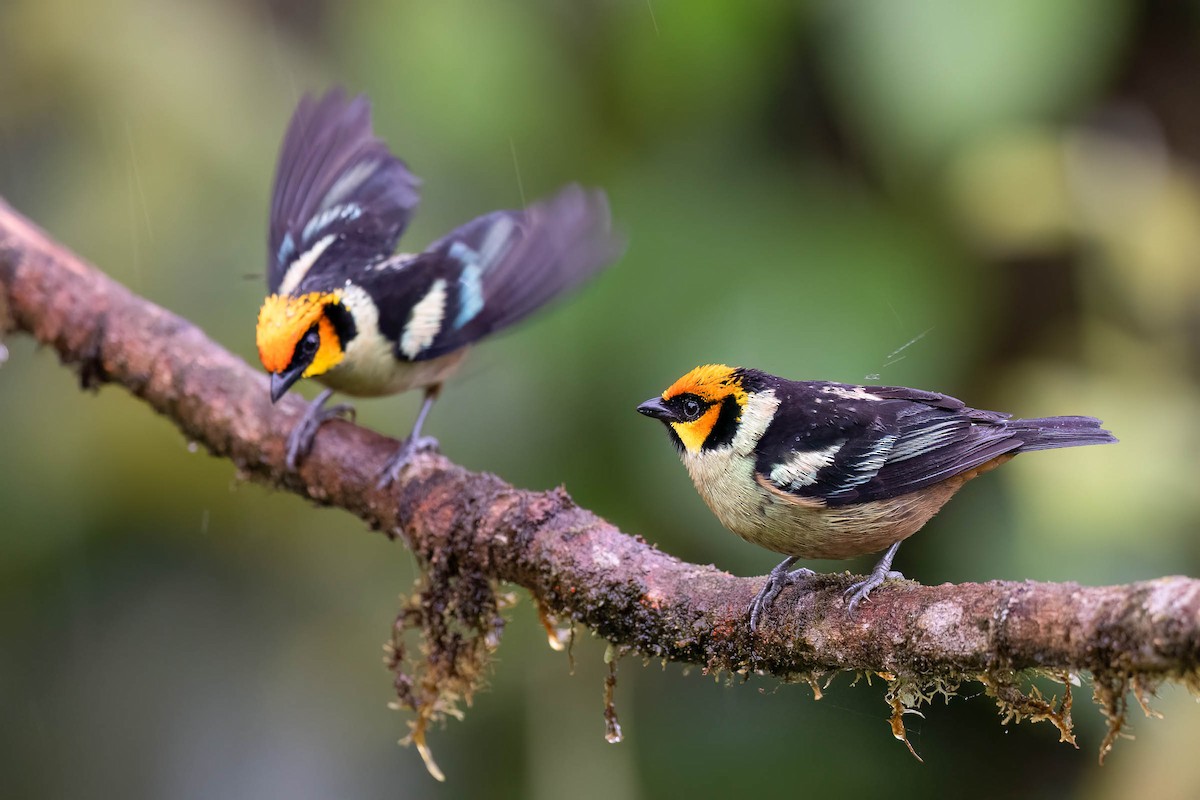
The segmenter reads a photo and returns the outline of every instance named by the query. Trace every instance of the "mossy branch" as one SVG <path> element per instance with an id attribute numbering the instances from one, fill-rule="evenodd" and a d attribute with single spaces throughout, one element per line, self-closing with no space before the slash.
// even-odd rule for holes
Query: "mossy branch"
<path id="1" fill-rule="evenodd" d="M 129 291 L 77 257 L 0 201 L 0 328 L 26 332 L 78 367 L 85 386 L 117 383 L 177 424 L 185 436 L 235 464 L 240 475 L 352 513 L 387 536 L 404 540 L 426 569 L 425 587 L 399 618 L 393 651 L 401 700 L 419 711 L 415 734 L 419 744 L 424 722 L 469 692 L 503 625 L 498 580 L 528 588 L 546 616 L 585 624 L 615 645 L 615 652 L 701 665 L 708 671 L 758 672 L 813 684 L 838 671 L 884 674 L 900 735 L 899 714 L 938 691 L 970 679 L 981 680 L 1009 716 L 1052 719 L 1069 739 L 1069 706 L 1018 690 L 1018 673 L 1033 669 L 1066 681 L 1084 670 L 1094 675 L 1095 691 L 1116 735 L 1131 690 L 1137 700 L 1165 679 L 1183 681 L 1195 690 L 1200 667 L 1200 581 L 1179 576 L 1107 588 L 1023 581 L 924 587 L 908 581 L 882 586 L 851 620 L 841 598 L 852 577 L 838 574 L 785 590 L 756 634 L 750 633 L 745 612 L 762 582 L 676 559 L 575 504 L 565 491 L 531 492 L 512 487 L 494 475 L 469 472 L 437 454 L 422 455 L 387 491 L 376 488 L 376 475 L 398 443 L 348 422 L 332 421 L 322 428 L 313 451 L 296 473 L 284 469 L 284 440 L 304 408 L 295 395 L 271 406 L 266 376 L 209 339 L 197 327 Z M 404 631 L 415 626 L 424 633 L 421 680 L 404 673 Z"/>

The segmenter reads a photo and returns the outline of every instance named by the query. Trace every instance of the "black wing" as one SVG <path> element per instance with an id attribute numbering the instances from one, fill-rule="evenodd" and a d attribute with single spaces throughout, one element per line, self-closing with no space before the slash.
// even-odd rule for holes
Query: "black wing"
<path id="1" fill-rule="evenodd" d="M 617 258 L 623 249 L 623 240 L 613 230 L 605 193 L 570 185 L 549 199 L 521 211 L 497 211 L 475 219 L 432 244 L 424 253 L 369 271 L 370 291 L 380 307 L 380 327 L 397 343 L 397 356 L 407 360 L 429 360 L 471 344 L 484 336 L 515 323 L 555 297 L 574 288 Z"/>
<path id="2" fill-rule="evenodd" d="M 1005 453 L 1019 450 L 1025 443 L 1020 427 L 1011 427 L 1005 414 L 970 409 L 952 396 L 897 387 L 852 386 L 827 383 L 782 382 L 776 390 L 782 401 L 778 412 L 759 443 L 756 469 L 759 479 L 800 498 L 821 499 L 831 506 L 885 499 L 921 489 L 981 465 Z"/>
<path id="3" fill-rule="evenodd" d="M 350 99 L 337 87 L 318 100 L 308 94 L 300 101 L 284 138 L 277 167 L 270 214 L 268 288 L 277 293 L 288 276 L 285 293 L 294 292 L 304 278 L 336 265 L 350 271 L 391 255 L 418 202 L 418 181 L 372 132 L 369 100 L 363 95 Z M 299 265 L 289 278 L 288 271 L 293 264 Z"/>

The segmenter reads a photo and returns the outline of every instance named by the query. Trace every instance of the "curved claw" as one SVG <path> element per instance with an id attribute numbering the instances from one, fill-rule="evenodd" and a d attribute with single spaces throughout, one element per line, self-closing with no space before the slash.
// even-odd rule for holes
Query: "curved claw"
<path id="1" fill-rule="evenodd" d="M 883 571 L 875 570 L 867 578 L 848 587 L 843 594 L 843 599 L 847 598 L 847 613 L 853 618 L 859 603 L 867 599 L 872 591 L 889 579 L 904 580 L 904 575 L 898 571 Z"/>
<path id="2" fill-rule="evenodd" d="M 422 437 L 414 438 L 410 437 L 405 439 L 400 448 L 389 458 L 380 474 L 376 487 L 382 490 L 398 479 L 400 473 L 415 455 L 421 452 L 436 451 L 439 447 L 438 439 L 431 437 Z"/>
<path id="3" fill-rule="evenodd" d="M 295 470 L 299 464 L 311 451 L 318 429 L 327 420 L 340 417 L 352 422 L 356 419 L 355 409 L 347 404 L 337 404 L 325 409 L 324 404 L 332 394 L 332 389 L 321 392 L 309 405 L 305 413 L 288 437 L 285 463 L 289 470 Z"/>
<path id="4" fill-rule="evenodd" d="M 869 596 L 872 591 L 888 579 L 903 579 L 904 577 L 900 572 L 891 570 L 891 565 L 902 541 L 896 541 L 889 547 L 866 579 L 852 585 L 844 592 L 843 597 L 849 597 L 847 613 L 853 619 L 858 605 Z"/>
<path id="5" fill-rule="evenodd" d="M 811 569 L 805 568 L 789 569 L 797 559 L 790 556 L 774 568 L 769 575 L 763 587 L 754 598 L 749 608 L 750 628 L 752 632 L 756 630 L 760 619 L 784 588 L 796 583 L 803 578 L 812 576 L 816 574 Z"/>

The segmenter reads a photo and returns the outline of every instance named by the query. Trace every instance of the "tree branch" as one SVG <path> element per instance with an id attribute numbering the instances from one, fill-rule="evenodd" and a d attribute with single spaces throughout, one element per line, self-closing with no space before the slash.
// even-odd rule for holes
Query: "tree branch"
<path id="1" fill-rule="evenodd" d="M 435 454 L 421 456 L 388 491 L 375 488 L 375 477 L 398 443 L 343 421 L 323 425 L 312 453 L 296 473 L 284 469 L 284 440 L 304 408 L 295 395 L 271 406 L 266 376 L 213 342 L 192 324 L 141 298 L 85 263 L 0 201 L 0 328 L 27 332 L 79 369 L 85 386 L 118 383 L 175 423 L 186 436 L 236 465 L 241 475 L 350 512 L 390 537 L 401 537 L 431 573 L 423 599 L 407 611 L 428 629 L 433 607 L 429 599 L 440 580 L 485 587 L 500 579 L 526 587 L 550 615 L 584 623 L 624 651 L 736 673 L 750 671 L 815 682 L 822 674 L 845 670 L 886 673 L 897 712 L 919 701 L 929 686 L 946 690 L 965 678 L 981 679 L 1008 712 L 1020 716 L 1069 718 L 1060 707 L 1014 691 L 1015 672 L 1034 668 L 1062 677 L 1085 670 L 1093 674 L 1104 711 L 1119 725 L 1128 687 L 1137 695 L 1164 680 L 1183 680 L 1195 689 L 1200 661 L 1200 580 L 1176 577 L 1109 587 L 1023 582 L 930 586 L 892 582 L 876 591 L 854 619 L 848 617 L 840 595 L 852 578 L 833 574 L 784 591 L 756 635 L 750 633 L 745 614 L 762 578 L 736 578 L 714 568 L 681 562 L 574 504 L 565 491 L 531 492 L 513 488 L 493 475 L 472 473 Z M 481 630 L 492 601 L 472 604 L 460 590 L 453 610 L 459 621 Z"/>

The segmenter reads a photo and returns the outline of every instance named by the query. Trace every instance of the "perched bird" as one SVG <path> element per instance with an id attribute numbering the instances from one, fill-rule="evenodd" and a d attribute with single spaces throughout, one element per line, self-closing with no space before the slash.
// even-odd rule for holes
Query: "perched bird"
<path id="1" fill-rule="evenodd" d="M 475 341 L 519 321 L 550 300 L 580 284 L 619 256 L 624 245 L 613 230 L 605 193 L 572 185 L 522 211 L 497 211 L 468 222 L 415 255 L 392 253 L 418 202 L 418 181 L 373 133 L 367 97 L 350 98 L 336 88 L 318 100 L 305 95 L 295 111 L 282 144 L 270 208 L 268 295 L 257 318 L 257 343 L 260 360 L 271 376 L 271 398 L 274 403 L 300 378 L 315 378 L 329 387 L 318 396 L 288 439 L 287 462 L 291 469 L 310 451 L 317 429 L 326 419 L 353 412 L 347 405 L 324 407 L 334 389 L 357 396 L 382 396 L 422 387 L 426 395 L 409 438 L 386 466 L 379 484 L 392 482 L 415 450 L 437 442 L 420 438 L 421 428 L 439 389 Z"/>
<path id="2" fill-rule="evenodd" d="M 1075 416 L 1012 420 L 1008 414 L 972 409 L 948 395 L 906 388 L 788 380 L 752 369 L 706 364 L 687 373 L 664 392 L 638 406 L 638 412 L 663 421 L 700 495 L 725 527 L 747 541 L 789 556 L 773 570 L 749 609 L 752 630 L 783 588 L 814 572 L 804 568 L 789 570 L 798 558 L 843 559 L 888 548 L 869 577 L 847 589 L 849 614 L 887 577 L 903 577 L 890 569 L 900 542 L 920 529 L 967 481 L 1026 451 L 1117 442 L 1096 418 Z"/>

